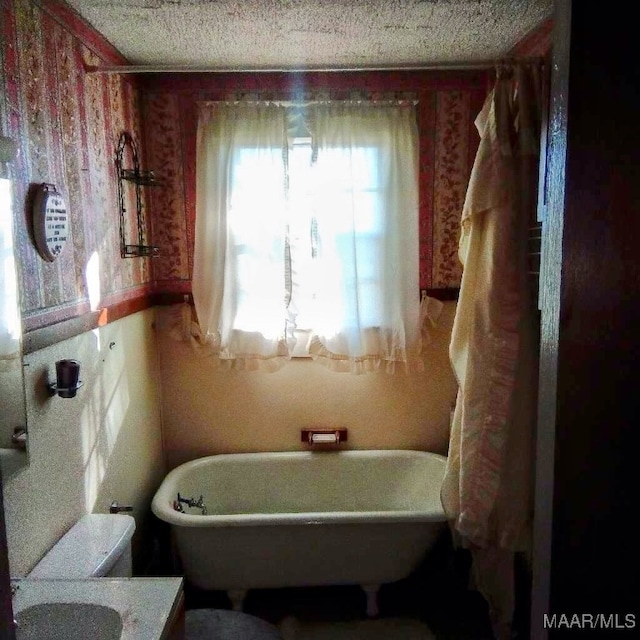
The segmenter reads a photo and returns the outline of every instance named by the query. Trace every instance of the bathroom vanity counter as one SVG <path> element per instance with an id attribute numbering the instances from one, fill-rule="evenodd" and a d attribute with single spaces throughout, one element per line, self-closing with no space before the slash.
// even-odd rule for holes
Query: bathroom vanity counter
<path id="1" fill-rule="evenodd" d="M 45 604 L 54 607 L 60 603 L 70 603 L 82 605 L 100 605 L 116 611 L 122 623 L 121 640 L 167 640 L 181 637 L 182 595 L 183 581 L 180 577 L 142 578 L 106 578 L 75 579 L 12 579 L 12 586 L 16 587 L 13 603 L 14 616 L 20 625 L 21 613 L 25 614 L 30 607 Z M 96 628 L 92 638 L 113 637 L 101 634 L 101 628 Z M 71 632 L 65 637 L 73 637 Z"/>

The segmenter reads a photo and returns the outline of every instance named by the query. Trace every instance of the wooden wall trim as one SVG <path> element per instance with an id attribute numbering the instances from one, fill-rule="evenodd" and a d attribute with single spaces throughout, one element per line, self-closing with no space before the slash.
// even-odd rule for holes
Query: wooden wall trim
<path id="1" fill-rule="evenodd" d="M 423 290 L 428 296 L 437 299 L 441 301 L 457 301 L 459 296 L 460 288 L 428 288 Z"/>
<path id="2" fill-rule="evenodd" d="M 533 530 L 533 547 L 530 631 L 532 639 L 547 640 L 549 633 L 543 624 L 544 614 L 549 614 L 553 515 L 556 421 L 558 344 L 560 324 L 562 245 L 564 229 L 565 181 L 569 64 L 569 52 L 571 29 L 571 4 L 564 1 L 556 2 L 554 18 L 554 55 L 550 81 L 550 98 L 546 140 L 548 147 L 546 171 L 539 184 L 544 186 L 545 192 L 538 194 L 546 200 L 546 216 L 542 226 L 542 260 L 540 268 L 540 298 L 541 322 L 537 432 L 536 436 L 535 507 Z"/>
<path id="3" fill-rule="evenodd" d="M 39 350 L 118 320 L 156 305 L 155 296 L 145 293 L 137 297 L 102 307 L 97 310 L 87 312 L 72 318 L 66 319 L 50 325 L 26 331 L 23 337 L 23 353 L 27 354 Z"/>
<path id="4" fill-rule="evenodd" d="M 133 298 L 106 305 L 95 311 L 87 311 L 72 318 L 67 319 L 45 326 L 25 331 L 23 338 L 23 353 L 28 354 L 116 321 L 154 306 L 166 306 L 181 303 L 187 301 L 193 305 L 193 300 L 191 292 L 161 291 L 153 293 L 145 292 Z M 459 292 L 457 288 L 447 289 L 427 289 L 423 290 L 429 296 L 442 301 L 457 301 Z"/>
<path id="5" fill-rule="evenodd" d="M 515 58 L 541 57 L 545 57 L 550 54 L 553 34 L 553 18 L 548 18 L 530 32 L 509 51 L 508 57 Z"/>

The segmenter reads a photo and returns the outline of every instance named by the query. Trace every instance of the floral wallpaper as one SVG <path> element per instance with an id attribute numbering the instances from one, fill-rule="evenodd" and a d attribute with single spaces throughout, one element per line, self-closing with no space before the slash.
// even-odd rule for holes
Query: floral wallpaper
<path id="1" fill-rule="evenodd" d="M 469 127 L 469 122 L 477 115 L 472 109 L 472 100 L 469 92 L 460 91 L 438 92 L 436 99 L 435 148 L 435 164 L 433 174 L 433 185 L 432 236 L 433 255 L 431 265 L 431 287 L 436 288 L 459 287 L 462 274 L 462 270 L 458 255 L 459 224 L 472 162 L 471 152 L 477 149 L 477 141 Z"/>
<path id="2" fill-rule="evenodd" d="M 100 35 L 85 24 L 61 1 L 41 3 L 24 0 L 3 0 L 0 34 L 5 121 L 3 133 L 18 140 L 20 152 L 14 166 L 14 197 L 23 321 L 27 331 L 49 325 L 125 299 L 142 295 L 151 288 L 152 274 L 149 259 L 124 260 L 120 257 L 117 188 L 114 166 L 116 145 L 120 132 L 125 129 L 140 137 L 139 92 L 130 77 L 87 72 L 87 65 L 120 64 L 127 62 Z M 32 203 L 35 188 L 43 182 L 53 184 L 65 197 L 69 214 L 69 239 L 58 259 L 49 263 L 40 257 L 33 242 Z M 92 306 L 89 301 L 89 287 L 96 298 Z"/>
<path id="3" fill-rule="evenodd" d="M 420 131 L 420 284 L 423 289 L 455 289 L 460 285 L 460 269 L 457 257 L 458 222 L 478 140 L 473 122 L 490 87 L 490 72 L 396 71 L 288 74 L 284 73 L 236 74 L 157 74 L 138 76 L 92 72 L 92 66 L 127 64 L 120 54 L 61 0 L 2 0 L 0 30 L 2 107 L 0 113 L 2 133 L 18 140 L 20 153 L 14 165 L 14 195 L 24 327 L 31 331 L 110 306 L 156 299 L 153 294 L 175 296 L 189 293 L 193 261 L 193 233 L 195 217 L 195 146 L 198 101 L 250 95 L 266 99 L 319 94 L 336 98 L 393 96 L 416 98 Z M 160 258 L 120 258 L 117 184 L 115 172 L 115 150 L 121 131 L 129 131 L 138 143 L 143 168 L 153 170 L 162 180 L 162 186 L 142 190 L 150 243 L 160 246 Z M 35 189 L 43 182 L 54 184 L 66 198 L 70 222 L 69 239 L 60 257 L 53 262 L 44 261 L 33 243 L 32 203 Z"/>
<path id="4" fill-rule="evenodd" d="M 197 101 L 204 100 L 239 99 L 248 96 L 265 99 L 286 99 L 294 96 L 343 98 L 380 96 L 417 99 L 420 137 L 420 286 L 424 289 L 454 289 L 460 286 L 461 270 L 457 254 L 459 222 L 467 184 L 478 143 L 478 137 L 473 122 L 482 105 L 490 83 L 489 74 L 482 72 L 368 72 L 281 74 L 195 74 L 152 76 L 144 79 L 143 86 L 145 140 L 149 163 L 162 178 L 165 186 L 151 193 L 154 242 L 160 246 L 161 257 L 154 261 L 154 275 L 158 284 L 167 292 L 184 293 L 190 290 L 194 241 L 193 232 L 195 217 L 195 139 L 197 127 Z"/>

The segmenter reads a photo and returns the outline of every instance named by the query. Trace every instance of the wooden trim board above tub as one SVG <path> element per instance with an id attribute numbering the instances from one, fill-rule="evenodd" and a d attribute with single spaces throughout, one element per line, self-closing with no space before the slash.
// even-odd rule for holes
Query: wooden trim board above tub
<path id="1" fill-rule="evenodd" d="M 98 310 L 89 312 L 46 326 L 26 331 L 23 336 L 23 353 L 28 354 L 105 325 L 153 306 L 165 306 L 183 302 L 187 295 L 189 303 L 193 303 L 191 294 L 179 292 L 159 292 L 157 293 L 146 293 L 131 299 L 106 305 Z M 425 289 L 427 295 L 442 301 L 457 301 L 459 288 L 450 289 Z"/>
<path id="2" fill-rule="evenodd" d="M 96 310 L 46 326 L 25 332 L 23 339 L 23 353 L 28 354 L 105 325 L 153 306 L 156 304 L 154 296 L 147 293 L 141 296 L 102 307 Z"/>
<path id="3" fill-rule="evenodd" d="M 444 302 L 447 301 L 457 301 L 459 296 L 459 288 L 440 288 L 436 289 L 428 288 L 423 290 L 428 296 L 439 300 Z"/>

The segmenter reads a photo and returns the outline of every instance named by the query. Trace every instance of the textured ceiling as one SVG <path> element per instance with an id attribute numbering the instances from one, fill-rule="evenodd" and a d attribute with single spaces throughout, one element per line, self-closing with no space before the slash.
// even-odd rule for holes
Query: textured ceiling
<path id="1" fill-rule="evenodd" d="M 500 59 L 514 45 L 551 14 L 554 0 L 66 0 L 69 4 L 114 45 L 132 64 L 187 67 L 216 70 L 317 69 L 345 69 L 415 67 L 443 64 L 453 65 Z"/>

